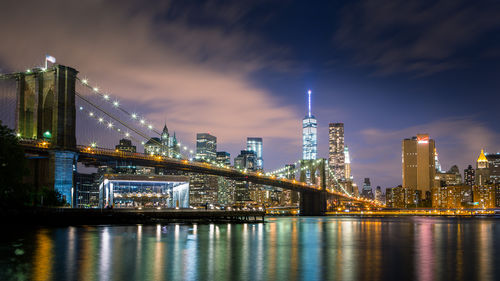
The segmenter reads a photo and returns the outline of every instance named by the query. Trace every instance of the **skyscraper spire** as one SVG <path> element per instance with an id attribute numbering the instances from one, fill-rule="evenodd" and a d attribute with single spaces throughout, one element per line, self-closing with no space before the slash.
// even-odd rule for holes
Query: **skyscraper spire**
<path id="1" fill-rule="evenodd" d="M 308 112 L 302 122 L 303 134 L 303 160 L 312 160 L 316 159 L 317 155 L 317 121 L 312 114 L 311 109 L 311 90 L 308 90 Z"/>
<path id="2" fill-rule="evenodd" d="M 311 90 L 308 90 L 308 117 L 311 117 L 311 92 L 312 94 Z"/>

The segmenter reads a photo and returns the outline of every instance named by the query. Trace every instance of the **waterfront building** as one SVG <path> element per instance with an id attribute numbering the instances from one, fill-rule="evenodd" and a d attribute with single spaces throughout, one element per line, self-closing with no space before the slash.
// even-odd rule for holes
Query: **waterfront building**
<path id="1" fill-rule="evenodd" d="M 436 186 L 432 188 L 432 208 L 441 208 L 452 209 L 472 206 L 472 187 L 465 185 L 454 185 L 448 186 Z"/>
<path id="2" fill-rule="evenodd" d="M 199 133 L 197 134 L 196 143 L 196 156 L 195 158 L 199 161 L 209 161 L 211 162 L 216 160 L 217 138 L 214 136 L 208 133 Z"/>
<path id="3" fill-rule="evenodd" d="M 218 204 L 222 206 L 232 206 L 235 202 L 235 195 L 236 181 L 225 177 L 218 177 L 218 181 L 217 196 Z"/>
<path id="4" fill-rule="evenodd" d="M 434 184 L 436 171 L 435 144 L 434 140 L 429 138 L 429 134 L 417 134 L 417 136 L 410 139 L 404 139 L 402 142 L 402 173 L 403 187 L 412 190 L 416 197 L 415 198 L 418 204 L 424 197 L 425 200 L 429 200 L 431 196 L 431 188 Z"/>
<path id="5" fill-rule="evenodd" d="M 116 208 L 130 208 L 134 207 L 151 208 L 189 208 L 189 178 L 184 176 L 144 175 L 104 174 L 101 178 L 99 185 L 100 195 L 100 207 L 112 206 Z"/>
<path id="6" fill-rule="evenodd" d="M 263 170 L 263 156 L 262 158 L 263 143 L 262 138 L 254 137 L 248 137 L 247 140 L 247 151 L 254 151 L 256 156 L 256 169 L 259 170 Z"/>
<path id="7" fill-rule="evenodd" d="M 246 169 L 250 171 L 252 171 L 256 170 L 257 157 L 254 151 L 242 150 L 241 150 L 240 154 L 235 158 L 234 163 L 234 167 L 237 169 Z"/>
<path id="8" fill-rule="evenodd" d="M 123 138 L 123 139 L 120 140 L 118 145 L 115 146 L 115 149 L 119 151 L 127 152 L 136 153 L 136 146 L 133 146 L 131 140 Z"/>
<path id="9" fill-rule="evenodd" d="M 315 117 L 311 113 L 311 89 L 308 92 L 308 114 L 304 118 L 302 122 L 302 139 L 303 143 L 302 148 L 302 160 L 315 160 L 317 157 L 317 121 Z"/>
<path id="10" fill-rule="evenodd" d="M 76 194 L 74 197 L 76 201 L 73 205 L 77 208 L 95 208 L 99 207 L 99 185 L 97 181 L 98 179 L 98 174 L 94 173 L 93 174 L 89 174 L 75 173 L 75 188 Z"/>
<path id="11" fill-rule="evenodd" d="M 194 173 L 189 175 L 189 182 L 190 190 L 189 188 L 190 206 L 200 207 L 212 204 L 213 205 L 218 203 L 219 181 L 217 176 L 213 175 L 197 174 Z"/>
<path id="12" fill-rule="evenodd" d="M 473 169 L 471 165 L 469 165 L 467 169 L 464 170 L 464 184 L 469 186 L 473 186 L 475 182 L 475 170 Z"/>
<path id="13" fill-rule="evenodd" d="M 231 166 L 231 164 L 230 153 L 223 151 L 218 151 L 216 154 L 216 162 L 225 166 Z"/>
<path id="14" fill-rule="evenodd" d="M 409 188 L 405 188 L 400 185 L 400 186 L 392 188 L 386 188 L 386 203 L 387 207 L 398 208 L 405 209 L 403 208 L 415 207 L 415 192 Z"/>
<path id="15" fill-rule="evenodd" d="M 473 198 L 475 207 L 480 208 L 493 208 L 497 205 L 496 195 L 498 187 L 493 184 L 483 184 L 485 185 L 478 186 L 474 186 L 473 189 Z"/>
<path id="16" fill-rule="evenodd" d="M 237 181 L 235 185 L 235 197 L 234 195 L 235 204 L 239 205 L 241 207 L 245 206 L 252 203 L 251 201 L 250 194 L 250 185 L 251 183 L 244 181 Z"/>
<path id="17" fill-rule="evenodd" d="M 373 191 L 372 190 L 370 180 L 369 178 L 365 178 L 364 181 L 362 192 L 361 196 L 368 199 L 374 199 Z"/>
<path id="18" fill-rule="evenodd" d="M 329 123 L 329 165 L 331 170 L 334 171 L 334 174 L 337 180 L 347 179 L 345 171 L 346 156 L 346 152 L 344 144 L 344 123 Z"/>

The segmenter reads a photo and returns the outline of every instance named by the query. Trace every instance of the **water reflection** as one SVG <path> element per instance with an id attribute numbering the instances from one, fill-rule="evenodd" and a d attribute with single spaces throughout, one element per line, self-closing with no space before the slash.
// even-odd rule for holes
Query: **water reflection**
<path id="1" fill-rule="evenodd" d="M 40 230 L 36 236 L 36 248 L 33 257 L 33 280 L 41 281 L 44 280 L 52 280 L 53 269 L 54 251 L 53 253 L 54 248 L 53 241 L 48 230 Z"/>
<path id="2" fill-rule="evenodd" d="M 14 276 L 29 276 L 34 280 L 123 280 L 127 279 L 144 280 L 407 280 L 494 280 L 499 274 L 500 241 L 495 237 L 500 237 L 500 227 L 494 219 L 397 218 L 373 219 L 345 218 L 295 218 L 268 218 L 267 224 L 250 224 L 154 225 L 79 227 L 37 229 L 33 232 L 14 233 L 13 237 L 24 239 L 24 255 L 16 260 L 7 250 L 0 253 L 0 266 L 10 268 L 2 271 L 11 274 L 1 280 L 10 280 Z M 8 239 L 3 242 L 8 246 L 13 243 Z M 14 266 L 24 261 L 27 266 Z"/>

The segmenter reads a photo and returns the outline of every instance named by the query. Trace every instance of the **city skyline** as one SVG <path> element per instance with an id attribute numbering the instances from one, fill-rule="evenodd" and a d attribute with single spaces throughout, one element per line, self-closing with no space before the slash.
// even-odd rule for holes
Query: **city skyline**
<path id="1" fill-rule="evenodd" d="M 334 4 L 315 3 L 309 5 L 293 3 L 285 10 L 270 9 L 270 14 L 253 12 L 262 4 L 236 4 L 223 11 L 183 4 L 140 7 L 125 0 L 123 7 L 99 6 L 94 3 L 66 4 L 61 7 L 68 13 L 55 13 L 54 3 L 26 2 L 30 9 L 8 2 L 0 14 L 10 29 L 2 31 L 3 37 L 16 39 L 5 41 L 0 48 L 0 70 L 5 72 L 33 67 L 36 60 L 42 65 L 45 54 L 49 53 L 63 64 L 74 65 L 88 78 L 142 112 L 160 129 L 166 118 L 168 125 L 181 141 L 194 145 L 195 133 L 210 131 L 219 138 L 219 148 L 236 156 L 248 135 L 259 135 L 267 143 L 263 151 L 267 169 L 271 170 L 300 158 L 300 122 L 306 102 L 304 92 L 309 88 L 314 92 L 315 115 L 318 121 L 318 157 L 328 157 L 328 123 L 341 122 L 345 124 L 345 143 L 350 147 L 351 169 L 356 183 L 361 186 L 363 178 L 369 177 L 375 186 L 380 184 L 384 188 L 401 184 L 400 154 L 396 152 L 401 139 L 419 133 L 428 133 L 434 137 L 444 171 L 456 164 L 462 170 L 473 164 L 480 148 L 491 153 L 500 152 L 497 103 L 499 85 L 494 75 L 499 63 L 498 55 L 494 51 L 498 44 L 498 25 L 492 21 L 477 22 L 472 28 L 463 18 L 452 18 L 446 15 L 451 11 L 459 11 L 485 19 L 491 18 L 499 7 L 479 5 L 471 10 L 469 4 L 459 1 L 450 7 L 411 5 L 402 10 L 401 15 L 414 15 L 414 22 L 390 15 L 388 23 L 403 23 L 414 26 L 417 35 L 410 35 L 406 43 L 397 37 L 382 51 L 383 39 L 366 35 L 365 27 L 375 15 L 388 15 L 390 7 L 387 3 L 373 8 L 371 15 L 357 14 L 353 7 L 370 8 L 369 4 L 339 2 Z M 52 30 L 44 40 L 35 41 L 35 31 L 20 23 L 35 21 L 41 29 Z M 454 37 L 441 28 L 445 23 L 464 31 L 460 38 Z M 288 28 L 279 25 L 274 29 L 268 29 L 276 22 L 291 23 L 297 31 L 290 40 Z M 419 9 L 444 20 L 425 23 L 416 16 L 424 16 Z M 452 36 L 445 46 L 433 41 L 431 36 Z M 364 51 L 355 41 L 373 43 L 371 52 Z M 349 17 L 358 15 L 365 20 L 350 26 Z M 378 36 L 387 26 L 380 24 L 373 26 Z M 312 22 L 306 19 L 314 12 L 321 11 Z M 152 23 L 162 11 L 166 14 L 161 21 Z M 202 41 L 208 49 L 203 51 L 196 47 Z M 96 20 L 92 22 L 84 20 L 90 13 Z M 228 26 L 227 34 L 217 30 L 222 26 Z M 132 102 L 141 92 L 142 102 Z M 338 15 L 338 20 L 330 21 L 331 14 Z M 130 40 L 140 42 L 137 46 L 129 45 Z M 139 9 L 141 15 L 129 16 Z M 251 24 L 257 19 L 263 26 Z M 403 2 L 397 1 L 395 5 L 402 8 Z M 317 27 L 329 24 L 329 29 Z M 427 30 L 435 31 L 426 37 Z M 80 46 L 78 53 L 71 51 Z M 71 16 L 80 13 L 82 18 Z M 255 52 L 247 51 L 249 45 Z M 66 38 L 63 45 L 59 38 Z"/>

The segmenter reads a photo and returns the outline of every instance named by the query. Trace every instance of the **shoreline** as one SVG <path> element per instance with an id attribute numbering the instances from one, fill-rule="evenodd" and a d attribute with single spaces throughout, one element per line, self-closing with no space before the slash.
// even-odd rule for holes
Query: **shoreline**
<path id="1" fill-rule="evenodd" d="M 121 224 L 119 225 L 134 224 L 197 223 L 265 223 L 265 211 L 232 211 L 210 210 L 200 210 L 182 209 L 178 210 L 168 209 L 161 210 L 153 209 L 145 209 L 141 210 L 133 209 L 81 209 L 59 208 L 35 208 L 31 209 L 5 210 L 0 212 L 0 218 L 3 224 L 14 225 L 64 226 L 79 225 Z"/>

